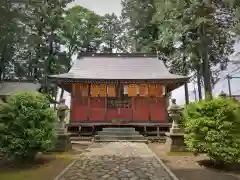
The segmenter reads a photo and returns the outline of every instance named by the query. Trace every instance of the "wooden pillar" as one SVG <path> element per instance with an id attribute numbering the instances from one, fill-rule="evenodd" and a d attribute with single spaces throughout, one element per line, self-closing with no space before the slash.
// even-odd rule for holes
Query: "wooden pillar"
<path id="1" fill-rule="evenodd" d="M 147 93 L 148 91 L 147 97 L 148 101 L 147 99 L 148 107 L 148 117 L 150 122 L 151 120 L 151 100 L 149 96 L 149 83 L 147 86 Z"/>
<path id="2" fill-rule="evenodd" d="M 95 126 L 92 126 L 92 130 L 91 135 L 94 135 Z"/>
<path id="3" fill-rule="evenodd" d="M 161 136 L 160 135 L 159 126 L 157 126 L 157 137 Z"/>
<path id="4" fill-rule="evenodd" d="M 163 96 L 162 97 L 164 101 L 165 111 L 165 121 L 169 123 L 168 107 L 169 105 L 169 96 L 168 89 L 165 85 Z"/>
<path id="5" fill-rule="evenodd" d="M 88 111 L 87 120 L 90 120 L 91 114 L 91 84 L 88 84 Z"/>
<path id="6" fill-rule="evenodd" d="M 106 84 L 106 90 L 105 99 L 105 103 L 104 116 L 104 120 L 107 120 L 107 107 L 108 101 L 107 103 L 108 99 L 108 87 Z"/>
<path id="7" fill-rule="evenodd" d="M 73 112 L 72 110 L 74 107 L 75 111 L 76 111 L 75 107 L 72 106 L 76 106 L 75 102 L 76 104 L 76 98 L 75 100 L 76 96 L 76 85 L 74 82 L 72 85 L 71 100 L 70 115 L 70 122 L 72 119 L 72 113 L 73 115 L 72 111 Z"/>
<path id="8" fill-rule="evenodd" d="M 134 120 L 134 116 L 135 108 L 135 97 L 132 97 L 132 120 Z"/>
<path id="9" fill-rule="evenodd" d="M 147 136 L 147 128 L 148 127 L 144 126 L 144 136 Z"/>
<path id="10" fill-rule="evenodd" d="M 79 126 L 78 130 L 78 134 L 81 135 L 81 128 L 83 127 Z"/>

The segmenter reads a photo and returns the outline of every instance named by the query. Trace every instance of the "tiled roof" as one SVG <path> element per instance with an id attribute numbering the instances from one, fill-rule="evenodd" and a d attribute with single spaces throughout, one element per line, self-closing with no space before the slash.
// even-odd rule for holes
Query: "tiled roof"
<path id="1" fill-rule="evenodd" d="M 188 79 L 188 77 L 171 74 L 167 69 L 162 60 L 160 60 L 156 57 L 150 56 L 143 57 L 145 56 L 118 56 L 110 54 L 109 56 L 104 56 L 99 55 L 91 56 L 84 56 L 76 60 L 76 62 L 68 73 L 50 76 L 50 78 L 77 79 L 113 79 L 113 80 L 117 79 L 121 79 L 125 80 L 130 79 L 152 80 L 159 79 Z"/>
<path id="2" fill-rule="evenodd" d="M 41 84 L 38 83 L 28 82 L 14 81 L 16 82 L 4 82 L 0 83 L 0 95 L 5 96 L 12 95 L 19 92 L 34 92 L 38 91 L 41 87 Z"/>

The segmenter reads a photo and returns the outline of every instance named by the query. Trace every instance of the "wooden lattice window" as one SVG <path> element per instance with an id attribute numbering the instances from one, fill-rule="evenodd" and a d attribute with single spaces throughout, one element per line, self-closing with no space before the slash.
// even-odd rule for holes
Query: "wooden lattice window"
<path id="1" fill-rule="evenodd" d="M 121 99 L 114 97 L 108 97 L 107 100 L 107 108 L 131 108 L 132 106 L 132 99 L 130 98 L 126 98 L 126 97 L 122 99 Z"/>

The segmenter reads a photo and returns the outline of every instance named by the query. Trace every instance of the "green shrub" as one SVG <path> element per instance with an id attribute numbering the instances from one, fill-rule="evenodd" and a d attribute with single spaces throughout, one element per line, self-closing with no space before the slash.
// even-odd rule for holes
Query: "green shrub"
<path id="1" fill-rule="evenodd" d="M 195 103 L 189 104 L 184 111 L 184 124 L 186 133 L 185 138 L 185 142 L 189 150 L 197 154 L 200 153 L 206 153 L 212 159 L 220 162 L 224 162 L 233 163 L 240 162 L 240 104 L 232 99 L 222 98 L 218 98 L 208 101 L 202 101 Z"/>
<path id="2" fill-rule="evenodd" d="M 43 94 L 37 93 L 19 93 L 9 98 L 6 103 L 2 103 L 0 106 L 0 146 L 0 152 L 8 158 L 16 160 L 27 160 L 34 159 L 38 152 L 43 152 L 48 149 L 52 147 L 54 139 L 54 133 L 53 131 L 56 118 L 56 114 L 54 110 L 50 108 L 50 104 L 47 98 Z"/>

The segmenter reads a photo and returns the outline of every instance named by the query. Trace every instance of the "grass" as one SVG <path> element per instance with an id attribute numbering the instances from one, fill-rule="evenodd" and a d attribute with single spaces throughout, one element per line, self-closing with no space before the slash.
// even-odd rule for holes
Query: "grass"
<path id="1" fill-rule="evenodd" d="M 29 164 L 14 165 L 9 163 L 1 163 L 1 159 L 0 162 L 0 179 L 3 180 L 25 180 L 29 179 L 40 180 L 51 180 L 55 178 L 66 166 L 72 162 L 72 154 L 70 153 L 60 153 L 56 154 L 57 153 L 53 154 L 41 155 L 41 156 L 36 158 L 36 159 L 33 163 Z"/>

